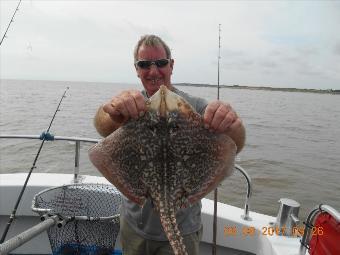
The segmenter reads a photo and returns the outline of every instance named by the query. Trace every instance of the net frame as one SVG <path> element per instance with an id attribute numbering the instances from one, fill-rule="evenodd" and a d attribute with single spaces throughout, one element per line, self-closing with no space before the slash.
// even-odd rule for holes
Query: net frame
<path id="1" fill-rule="evenodd" d="M 109 184 L 87 183 L 75 183 L 46 189 L 36 194 L 33 199 L 32 204 L 32 211 L 37 212 L 42 218 L 45 215 L 57 215 L 60 219 L 57 225 L 50 228 L 47 232 L 50 242 L 53 255 L 66 254 L 82 254 L 86 255 L 101 254 L 117 254 L 114 249 L 120 226 L 119 213 L 122 202 L 122 198 L 121 194 L 114 186 Z"/>

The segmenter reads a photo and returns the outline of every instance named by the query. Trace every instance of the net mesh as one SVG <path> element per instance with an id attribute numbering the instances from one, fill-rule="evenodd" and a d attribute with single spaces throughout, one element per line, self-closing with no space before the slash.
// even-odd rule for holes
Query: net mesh
<path id="1" fill-rule="evenodd" d="M 74 219 L 69 221 L 62 227 L 53 226 L 47 231 L 50 242 L 53 255 L 68 254 L 80 254 L 84 255 L 105 254 L 118 254 L 114 249 L 115 244 L 119 229 L 119 208 L 122 202 L 121 196 L 119 192 L 114 186 L 105 184 L 72 184 L 58 187 L 42 191 L 35 196 L 33 202 L 33 210 L 38 211 L 44 209 L 48 209 L 50 214 L 60 215 L 62 219 L 77 216 L 95 217 L 95 220 L 80 220 Z M 102 217 L 111 217 L 116 216 L 111 219 L 102 219 Z M 41 215 L 45 213 L 40 212 Z"/>

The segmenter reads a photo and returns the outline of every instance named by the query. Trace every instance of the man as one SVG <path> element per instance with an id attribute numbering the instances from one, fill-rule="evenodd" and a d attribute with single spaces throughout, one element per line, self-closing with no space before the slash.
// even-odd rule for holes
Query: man
<path id="1" fill-rule="evenodd" d="M 137 118 L 146 111 L 145 98 L 151 97 L 159 88 L 162 85 L 164 85 L 187 100 L 195 109 L 199 113 L 203 115 L 205 126 L 213 132 L 226 133 L 233 139 L 237 146 L 237 152 L 241 151 L 243 147 L 245 139 L 245 129 L 240 119 L 230 105 L 222 102 L 218 100 L 208 103 L 203 99 L 191 96 L 175 88 L 171 83 L 171 77 L 174 65 L 174 61 L 171 57 L 170 49 L 162 39 L 154 35 L 146 35 L 140 38 L 135 48 L 134 55 L 135 67 L 137 74 L 143 85 L 145 91 L 131 90 L 123 91 L 99 108 L 95 117 L 95 126 L 98 132 L 103 136 L 107 136 L 122 125 L 131 118 Z M 173 254 L 172 249 L 162 228 L 158 214 L 154 211 L 150 200 L 148 200 L 142 208 L 138 205 L 126 199 L 123 203 L 121 219 L 121 238 L 124 255 L 154 255 Z M 177 213 L 176 218 L 189 255 L 199 255 L 199 242 L 202 234 L 201 215 L 201 204 L 200 202 L 181 210 Z"/>

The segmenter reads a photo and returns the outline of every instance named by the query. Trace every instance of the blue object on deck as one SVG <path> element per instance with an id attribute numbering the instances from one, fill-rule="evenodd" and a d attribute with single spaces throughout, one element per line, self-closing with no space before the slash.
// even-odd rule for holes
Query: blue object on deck
<path id="1" fill-rule="evenodd" d="M 46 141 L 53 141 L 54 139 L 54 135 L 48 132 L 44 131 L 40 136 L 40 140 L 46 139 L 44 140 Z"/>
<path id="2" fill-rule="evenodd" d="M 101 246 L 93 245 L 89 246 L 80 244 L 72 243 L 74 244 L 70 243 L 69 244 L 65 244 L 61 246 L 55 251 L 53 251 L 52 255 L 64 255 L 69 254 L 90 255 L 121 255 L 123 254 L 121 250 L 119 250 L 111 248 L 99 247 Z"/>

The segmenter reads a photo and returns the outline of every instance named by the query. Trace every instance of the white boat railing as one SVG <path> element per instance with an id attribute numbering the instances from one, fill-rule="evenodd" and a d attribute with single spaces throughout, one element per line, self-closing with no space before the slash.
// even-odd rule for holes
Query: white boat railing
<path id="1" fill-rule="evenodd" d="M 45 138 L 46 141 L 53 141 L 57 140 L 66 141 L 70 141 L 75 142 L 75 147 L 74 180 L 75 184 L 77 182 L 79 174 L 79 169 L 80 147 L 80 142 L 92 143 L 96 143 L 100 141 L 100 139 L 85 138 L 79 137 L 56 136 L 49 133 L 44 132 L 40 135 L 8 135 L 4 134 L 0 135 L 0 140 L 1 138 L 24 139 L 37 139 L 42 140 Z M 249 201 L 251 197 L 252 193 L 252 188 L 251 179 L 249 175 L 242 167 L 235 163 L 235 168 L 245 177 L 247 184 L 247 191 L 245 203 L 244 208 L 244 214 L 241 216 L 244 220 L 251 221 L 251 217 L 249 215 Z"/>
<path id="2" fill-rule="evenodd" d="M 252 220 L 250 216 L 249 215 L 249 203 L 252 193 L 252 186 L 251 179 L 249 175 L 242 167 L 237 164 L 235 164 L 235 169 L 236 169 L 241 172 L 241 173 L 245 178 L 247 182 L 247 191 L 245 203 L 244 208 L 244 215 L 240 216 L 245 220 L 250 221 Z"/>
<path id="3" fill-rule="evenodd" d="M 77 137 L 57 136 L 51 135 L 53 134 L 43 132 L 41 135 L 8 135 L 4 134 L 0 135 L 0 140 L 1 138 L 6 139 L 30 139 L 43 140 L 45 137 L 45 141 L 53 141 L 57 140 L 64 141 L 70 141 L 75 142 L 75 156 L 74 167 L 75 165 L 74 172 L 74 179 L 76 183 L 79 175 L 79 168 L 80 148 L 80 144 L 81 142 L 92 143 L 96 143 L 101 140 L 99 139 L 85 138 Z"/>

